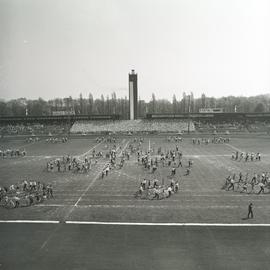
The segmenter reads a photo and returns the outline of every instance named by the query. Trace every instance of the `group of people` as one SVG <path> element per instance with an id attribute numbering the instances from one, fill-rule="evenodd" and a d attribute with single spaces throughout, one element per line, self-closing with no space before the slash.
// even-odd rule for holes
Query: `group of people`
<path id="1" fill-rule="evenodd" d="M 71 171 L 77 173 L 87 173 L 90 169 L 91 171 L 92 159 L 86 156 L 85 155 L 84 160 L 82 160 L 78 158 L 69 155 L 65 156 L 61 157 L 63 158 L 58 158 L 51 160 L 47 162 L 47 171 L 50 172 L 55 172 L 53 171 L 62 172 Z M 95 159 L 94 164 L 98 163 Z"/>
<path id="2" fill-rule="evenodd" d="M 34 136 L 32 137 L 28 137 L 26 140 L 27 143 L 37 142 L 41 139 L 38 137 Z"/>
<path id="3" fill-rule="evenodd" d="M 101 177 L 102 179 L 106 176 L 108 176 L 109 172 L 112 168 L 111 163 L 110 165 L 109 163 L 105 165 L 101 173 Z"/>
<path id="4" fill-rule="evenodd" d="M 154 200 L 152 199 L 156 199 L 158 200 L 167 198 L 178 192 L 179 188 L 179 182 L 172 179 L 170 185 L 166 186 L 164 183 L 164 179 L 162 179 L 162 183 L 160 186 L 158 179 L 148 180 L 144 178 L 142 182 L 140 184 L 139 190 L 135 195 L 136 198 Z"/>
<path id="5" fill-rule="evenodd" d="M 99 143 L 103 142 L 112 143 L 116 143 L 116 137 L 112 136 L 104 137 L 105 136 L 100 136 L 96 138 L 96 142 Z"/>
<path id="6" fill-rule="evenodd" d="M 265 188 L 267 188 L 269 193 L 270 187 L 270 175 L 268 172 L 256 173 L 250 176 L 247 172 L 244 176 L 241 171 L 237 177 L 236 173 L 227 177 L 224 184 L 222 188 L 223 189 L 227 191 L 231 190 L 234 191 L 238 191 L 242 193 L 256 193 L 258 194 L 265 193 Z M 257 186 L 259 188 L 254 188 Z"/>
<path id="7" fill-rule="evenodd" d="M 203 144 L 207 145 L 211 143 L 210 142 L 214 144 L 218 144 L 229 143 L 230 139 L 231 138 L 225 137 L 213 137 L 212 139 L 210 138 L 192 138 L 192 141 L 193 145 L 198 145 Z"/>
<path id="8" fill-rule="evenodd" d="M 163 149 L 163 152 L 161 147 L 158 147 L 157 151 L 155 152 L 154 148 L 144 151 L 141 148 L 137 153 L 137 162 L 154 175 L 154 180 L 149 180 L 143 179 L 135 196 L 144 199 L 159 199 L 168 198 L 179 190 L 179 183 L 180 179 L 176 179 L 177 175 L 176 172 L 179 167 L 185 167 L 186 171 L 184 177 L 190 175 L 193 164 L 193 160 L 189 159 L 183 163 L 183 154 L 178 144 L 174 145 L 176 146 L 168 150 Z M 167 178 L 171 179 L 170 185 L 166 186 L 165 182 L 163 177 L 161 185 L 156 177 L 156 172 L 163 167 L 167 167 L 170 169 L 170 173 Z M 174 139 L 170 141 L 174 143 Z"/>
<path id="9" fill-rule="evenodd" d="M 137 152 L 137 158 L 138 164 L 142 164 L 143 165 L 145 169 L 147 169 L 154 174 L 158 169 L 160 163 L 162 167 L 170 167 L 171 169 L 171 177 L 175 175 L 176 175 L 176 169 L 180 167 L 183 167 L 183 154 L 180 150 L 178 146 L 176 145 L 175 149 L 167 150 L 167 152 L 162 152 L 160 147 L 159 146 L 158 152 L 158 156 L 151 157 L 151 151 L 144 153 L 142 150 Z M 193 164 L 193 160 L 192 159 L 188 159 L 186 169 L 186 171 L 185 175 L 189 175 L 191 171 L 191 168 Z"/>
<path id="10" fill-rule="evenodd" d="M 246 161 L 244 162 L 251 161 L 261 161 L 261 153 L 259 152 L 256 153 L 252 152 L 241 152 L 237 151 L 232 153 L 232 159 L 236 161 Z"/>
<path id="11" fill-rule="evenodd" d="M 43 202 L 45 199 L 54 198 L 53 193 L 53 188 L 52 184 L 46 184 L 39 181 L 31 180 L 24 180 L 19 183 L 13 184 L 8 187 L 0 187 L 0 205 L 7 208 L 15 208 L 25 206 L 30 206 L 34 204 Z"/>
<path id="12" fill-rule="evenodd" d="M 177 142 L 175 143 L 179 142 L 182 142 L 183 141 L 182 137 L 178 136 L 168 136 L 167 138 L 167 142 Z"/>
<path id="13" fill-rule="evenodd" d="M 25 150 L 15 149 L 6 149 L 4 150 L 0 150 L 0 157 L 3 158 L 7 158 L 22 157 L 26 156 L 26 150 L 24 149 Z"/>
<path id="14" fill-rule="evenodd" d="M 46 139 L 46 143 L 64 143 L 68 142 L 68 138 L 66 137 L 59 138 L 57 137 L 51 137 Z"/>

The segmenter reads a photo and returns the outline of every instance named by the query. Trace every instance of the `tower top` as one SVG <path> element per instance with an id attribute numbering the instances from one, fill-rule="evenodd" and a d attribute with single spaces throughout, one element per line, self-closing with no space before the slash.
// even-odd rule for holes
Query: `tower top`
<path id="1" fill-rule="evenodd" d="M 135 75 L 136 74 L 134 69 L 131 70 L 131 75 Z"/>

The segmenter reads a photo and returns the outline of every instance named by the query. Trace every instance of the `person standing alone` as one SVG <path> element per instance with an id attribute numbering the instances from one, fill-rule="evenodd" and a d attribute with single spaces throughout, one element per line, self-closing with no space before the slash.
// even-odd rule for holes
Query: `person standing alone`
<path id="1" fill-rule="evenodd" d="M 253 212 L 253 205 L 251 202 L 248 207 L 248 218 L 251 218 L 249 217 L 253 218 L 254 217 Z"/>

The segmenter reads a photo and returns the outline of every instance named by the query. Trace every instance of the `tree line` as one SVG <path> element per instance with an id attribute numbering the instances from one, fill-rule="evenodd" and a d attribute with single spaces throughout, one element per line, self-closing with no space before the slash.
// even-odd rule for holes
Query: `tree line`
<path id="1" fill-rule="evenodd" d="M 122 119 L 128 119 L 129 115 L 129 101 L 127 97 L 121 98 L 117 98 L 116 94 L 114 91 L 110 96 L 106 96 L 106 99 L 102 94 L 100 98 L 94 99 L 91 93 L 86 98 L 81 93 L 78 98 L 67 97 L 65 98 L 58 98 L 46 101 L 41 98 L 35 100 L 31 100 L 24 98 L 15 99 L 7 101 L 1 100 L 0 103 L 0 116 L 44 115 L 50 115 L 67 112 L 77 114 L 86 114 L 90 115 L 99 114 L 119 114 Z M 173 95 L 172 100 L 162 99 L 157 99 L 155 94 L 153 93 L 150 101 L 147 102 L 139 98 L 138 103 L 138 118 L 144 118 L 147 113 L 198 113 L 200 108 L 222 108 L 226 112 L 241 112 L 245 113 L 264 112 L 270 112 L 270 94 L 250 97 L 239 97 L 231 96 L 218 98 L 208 97 L 203 93 L 200 98 L 194 98 L 193 93 L 186 94 L 185 91 L 180 99 L 177 99 L 175 95 Z"/>

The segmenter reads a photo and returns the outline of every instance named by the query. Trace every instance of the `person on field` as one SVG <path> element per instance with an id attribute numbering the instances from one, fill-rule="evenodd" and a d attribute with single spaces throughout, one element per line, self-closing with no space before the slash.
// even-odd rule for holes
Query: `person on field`
<path id="1" fill-rule="evenodd" d="M 233 192 L 234 190 L 234 181 L 233 177 L 230 181 L 230 185 L 228 187 L 227 191 L 229 191 L 232 187 Z"/>
<path id="2" fill-rule="evenodd" d="M 264 189 L 265 185 L 261 182 L 257 185 L 261 188 L 260 189 L 258 193 L 258 194 L 263 193 L 264 193 Z"/>
<path id="3" fill-rule="evenodd" d="M 253 218 L 254 217 L 253 210 L 253 205 L 251 202 L 248 207 L 248 218 L 251 218 L 249 217 Z"/>
<path id="4" fill-rule="evenodd" d="M 243 184 L 241 193 L 245 192 L 246 194 L 247 192 L 247 186 L 248 188 L 247 182 L 243 182 L 245 183 Z"/>
<path id="5" fill-rule="evenodd" d="M 191 171 L 190 172 L 190 168 L 187 168 L 185 176 L 188 176 L 189 175 Z"/>
<path id="6" fill-rule="evenodd" d="M 170 185 L 167 190 L 168 192 L 168 196 L 169 198 L 172 194 L 172 187 Z"/>
<path id="7" fill-rule="evenodd" d="M 179 182 L 177 180 L 175 183 L 175 192 L 178 192 L 179 188 Z"/>

